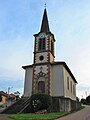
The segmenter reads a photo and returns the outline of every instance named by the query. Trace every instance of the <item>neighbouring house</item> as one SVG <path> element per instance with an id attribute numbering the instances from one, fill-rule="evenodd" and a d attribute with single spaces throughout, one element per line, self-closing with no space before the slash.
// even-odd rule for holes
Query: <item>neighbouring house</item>
<path id="1" fill-rule="evenodd" d="M 1 96 L 0 104 L 3 104 L 5 106 L 10 106 L 11 104 L 15 102 L 16 96 L 17 95 L 11 94 L 7 94 L 7 92 L 1 91 L 0 92 L 0 98 Z"/>
<path id="2" fill-rule="evenodd" d="M 77 81 L 74 76 L 73 74 L 67 65 L 64 61 L 59 61 L 57 62 L 53 59 L 55 58 L 54 49 L 55 38 L 53 33 L 51 33 L 49 26 L 47 12 L 46 8 L 45 7 L 44 12 L 41 27 L 40 32 L 36 34 L 34 34 L 35 39 L 34 46 L 34 53 L 33 64 L 31 65 L 22 66 L 25 71 L 25 75 L 24 92 L 24 97 L 28 97 L 36 93 L 43 93 L 51 95 L 53 104 L 52 107 L 52 111 L 70 111 L 75 109 L 79 106 L 77 105 L 76 104 L 76 87 Z M 58 48 L 57 54 L 59 54 L 59 50 Z"/>

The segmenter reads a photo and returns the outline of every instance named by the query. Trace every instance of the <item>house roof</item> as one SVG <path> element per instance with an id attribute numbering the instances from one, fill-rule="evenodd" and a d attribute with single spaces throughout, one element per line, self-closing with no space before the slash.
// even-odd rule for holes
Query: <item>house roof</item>
<path id="1" fill-rule="evenodd" d="M 0 95 L 2 95 L 6 97 L 15 98 L 16 96 L 17 95 L 11 94 L 7 94 L 6 92 L 2 91 L 0 91 Z"/>
<path id="2" fill-rule="evenodd" d="M 77 82 L 74 76 L 69 68 L 66 63 L 62 61 L 57 61 L 59 62 L 47 63 L 42 63 L 34 64 L 30 65 L 22 66 L 23 69 L 29 68 L 33 68 L 34 65 L 38 65 L 36 66 L 49 64 L 54 65 L 63 65 L 69 73 L 76 84 Z"/>

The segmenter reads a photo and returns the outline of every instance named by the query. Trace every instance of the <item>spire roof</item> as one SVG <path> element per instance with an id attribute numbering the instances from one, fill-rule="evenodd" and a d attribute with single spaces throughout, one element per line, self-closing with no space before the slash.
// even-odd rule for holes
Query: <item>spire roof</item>
<path id="1" fill-rule="evenodd" d="M 50 32 L 48 20 L 46 8 L 45 7 L 43 17 L 42 21 L 41 28 L 40 32 L 46 32 L 44 33 Z"/>

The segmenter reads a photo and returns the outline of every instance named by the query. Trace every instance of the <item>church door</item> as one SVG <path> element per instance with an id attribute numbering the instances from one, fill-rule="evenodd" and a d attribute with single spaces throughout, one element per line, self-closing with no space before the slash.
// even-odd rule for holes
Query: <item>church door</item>
<path id="1" fill-rule="evenodd" d="M 45 82 L 43 81 L 39 81 L 38 84 L 38 91 L 41 93 L 45 93 Z"/>

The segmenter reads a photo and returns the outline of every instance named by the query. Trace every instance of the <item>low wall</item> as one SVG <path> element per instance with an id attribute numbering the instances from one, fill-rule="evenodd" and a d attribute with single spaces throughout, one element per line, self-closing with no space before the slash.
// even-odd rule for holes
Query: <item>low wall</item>
<path id="1" fill-rule="evenodd" d="M 67 112 L 74 111 L 80 108 L 81 104 L 80 102 L 74 101 L 69 98 L 57 97 L 52 97 L 52 101 L 51 112 L 61 112 L 62 111 Z"/>

